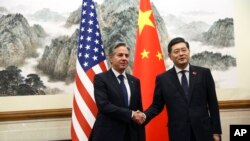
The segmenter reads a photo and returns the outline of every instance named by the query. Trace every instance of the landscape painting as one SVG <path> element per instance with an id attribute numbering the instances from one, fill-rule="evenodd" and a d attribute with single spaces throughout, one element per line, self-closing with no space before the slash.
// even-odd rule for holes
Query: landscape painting
<path id="1" fill-rule="evenodd" d="M 77 49 L 82 0 L 18 0 L 0 0 L 0 7 L 0 96 L 44 95 L 69 94 L 73 94 L 74 84 L 75 65 Z M 173 64 L 168 57 L 167 46 L 169 41 L 173 38 L 178 36 L 183 37 L 190 43 L 191 55 L 191 64 L 207 67 L 211 69 L 217 88 L 238 88 L 236 56 L 234 36 L 233 0 L 208 1 L 200 0 L 151 0 L 161 46 L 164 53 L 165 62 L 167 69 L 171 68 Z M 133 62 L 134 56 L 136 35 L 139 4 L 139 0 L 94 0 L 101 30 L 104 49 L 106 51 L 115 43 L 119 41 L 126 42 L 131 48 L 130 62 Z M 131 63 L 127 71 L 131 73 L 133 68 L 133 63 Z"/>

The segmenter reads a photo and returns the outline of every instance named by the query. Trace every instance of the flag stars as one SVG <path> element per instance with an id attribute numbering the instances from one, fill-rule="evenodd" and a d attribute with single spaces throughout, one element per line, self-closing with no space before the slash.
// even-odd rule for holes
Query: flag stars
<path id="1" fill-rule="evenodd" d="M 82 15 L 85 15 L 86 14 L 86 10 L 83 10 L 82 13 Z"/>
<path id="2" fill-rule="evenodd" d="M 85 29 L 83 26 L 81 29 L 82 32 L 86 30 Z"/>
<path id="3" fill-rule="evenodd" d="M 79 53 L 78 56 L 79 58 L 82 57 L 82 53 Z"/>
<path id="4" fill-rule="evenodd" d="M 94 55 L 92 58 L 95 62 L 97 60 L 97 56 Z"/>
<path id="5" fill-rule="evenodd" d="M 95 51 L 93 52 L 98 52 L 98 48 L 95 47 L 93 50 Z"/>
<path id="6" fill-rule="evenodd" d="M 164 59 L 163 58 L 163 57 L 162 53 L 158 51 L 157 55 L 155 56 L 160 60 Z"/>
<path id="7" fill-rule="evenodd" d="M 85 49 L 88 50 L 90 49 L 90 45 L 86 45 Z"/>
<path id="8" fill-rule="evenodd" d="M 88 62 L 84 62 L 83 66 L 84 64 L 84 67 L 86 67 L 88 66 Z"/>
<path id="9" fill-rule="evenodd" d="M 95 36 L 99 36 L 100 35 L 99 32 L 94 33 L 97 35 Z"/>
<path id="10" fill-rule="evenodd" d="M 80 37 L 80 40 L 83 40 L 84 38 L 82 34 Z"/>
<path id="11" fill-rule="evenodd" d="M 144 58 L 148 58 L 149 56 L 148 57 L 149 53 L 149 52 L 144 49 L 142 53 L 140 53 L 142 56 L 142 60 Z"/>
<path id="12" fill-rule="evenodd" d="M 87 52 L 84 56 L 86 59 L 89 58 L 89 54 Z"/>
<path id="13" fill-rule="evenodd" d="M 86 39 L 88 42 L 91 41 L 91 37 L 88 36 Z"/>
<path id="14" fill-rule="evenodd" d="M 89 33 L 92 33 L 92 29 L 90 27 L 88 30 Z"/>
<path id="15" fill-rule="evenodd" d="M 89 17 L 93 17 L 94 15 L 94 13 L 92 11 L 89 15 L 91 16 Z"/>
<path id="16" fill-rule="evenodd" d="M 79 48 L 82 49 L 83 45 L 81 44 L 80 43 Z"/>
<path id="17" fill-rule="evenodd" d="M 154 26 L 151 20 L 150 19 L 151 13 L 152 15 L 152 10 L 149 10 L 144 12 L 140 10 L 139 13 L 138 25 L 139 27 L 139 33 L 140 35 L 143 29 L 146 25 L 153 27 L 154 27 Z"/>
<path id="18" fill-rule="evenodd" d="M 79 43 L 78 48 L 77 59 L 79 59 L 79 63 L 80 63 L 82 68 L 86 71 L 90 69 L 94 66 L 105 60 L 106 58 L 105 52 L 104 52 L 102 44 L 100 29 L 98 22 L 97 16 L 94 3 L 93 0 L 84 0 L 82 4 L 81 18 L 80 23 Z"/>
<path id="19" fill-rule="evenodd" d="M 92 10 L 93 8 L 94 10 L 94 5 L 93 4 L 90 6 Z"/>
<path id="20" fill-rule="evenodd" d="M 84 2 L 83 5 L 84 7 L 87 6 L 87 2 Z"/>
<path id="21" fill-rule="evenodd" d="M 94 24 L 93 23 L 92 19 L 91 21 L 90 19 L 88 23 L 90 24 L 88 25 L 90 25 Z"/>
<path id="22" fill-rule="evenodd" d="M 99 40 L 96 39 L 95 42 L 97 44 L 99 44 Z"/>
<path id="23" fill-rule="evenodd" d="M 82 19 L 81 22 L 84 23 L 85 23 L 85 19 Z"/>

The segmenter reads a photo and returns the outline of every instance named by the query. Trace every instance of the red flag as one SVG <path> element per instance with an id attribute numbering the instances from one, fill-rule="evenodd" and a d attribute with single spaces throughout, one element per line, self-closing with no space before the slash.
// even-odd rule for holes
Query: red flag
<path id="1" fill-rule="evenodd" d="M 153 15 L 153 12 L 149 0 L 140 0 L 140 8 L 138 21 L 138 25 L 136 45 L 134 65 L 133 74 L 140 79 L 141 83 L 142 98 L 143 106 L 144 110 L 148 108 L 152 102 L 155 84 L 155 79 L 157 75 L 165 71 L 166 69 L 164 64 L 164 60 L 163 55 L 161 50 L 158 36 L 156 26 Z M 146 141 L 168 141 L 167 120 L 167 113 L 165 107 L 162 112 L 148 123 L 146 127 Z"/>
<path id="2" fill-rule="evenodd" d="M 75 83 L 74 95 L 72 115 L 71 132 L 72 141 L 87 141 L 90 135 L 98 110 L 94 100 L 93 79 L 95 74 L 102 72 L 107 70 L 106 57 L 104 51 L 98 22 L 95 7 L 93 0 L 83 0 L 82 6 L 80 26 L 80 29 L 77 52 L 76 66 Z"/>

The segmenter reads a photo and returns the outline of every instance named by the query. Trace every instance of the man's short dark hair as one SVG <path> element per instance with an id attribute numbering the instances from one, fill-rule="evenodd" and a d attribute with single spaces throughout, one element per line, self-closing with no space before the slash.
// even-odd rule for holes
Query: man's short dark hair
<path id="1" fill-rule="evenodd" d="M 189 44 L 186 40 L 185 42 L 185 39 L 181 37 L 177 37 L 173 39 L 169 42 L 168 47 L 168 53 L 171 53 L 172 49 L 172 46 L 179 43 L 185 43 L 188 49 L 189 49 Z"/>

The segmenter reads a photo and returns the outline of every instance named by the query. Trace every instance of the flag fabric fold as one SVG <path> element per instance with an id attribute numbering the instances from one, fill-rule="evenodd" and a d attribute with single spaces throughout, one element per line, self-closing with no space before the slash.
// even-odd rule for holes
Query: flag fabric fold
<path id="1" fill-rule="evenodd" d="M 87 141 L 90 135 L 98 110 L 94 100 L 93 79 L 96 74 L 107 70 L 107 64 L 102 42 L 100 30 L 95 7 L 93 0 L 83 0 L 82 5 L 80 26 L 79 33 L 79 37 L 77 50 L 76 65 L 75 84 L 74 89 L 73 106 L 72 111 L 71 134 L 72 141 Z"/>
<path id="2" fill-rule="evenodd" d="M 138 24 L 136 36 L 136 43 L 134 63 L 133 71 L 133 75 L 140 79 L 141 83 L 142 101 L 144 110 L 148 108 L 152 102 L 154 90 L 156 76 L 166 70 L 164 63 L 163 53 L 162 53 L 158 36 L 156 25 L 154 18 L 152 9 L 149 0 L 140 0 L 140 6 L 138 20 Z M 167 118 L 167 113 L 165 107 L 162 112 L 148 123 L 146 126 L 146 141 L 168 141 Z"/>

